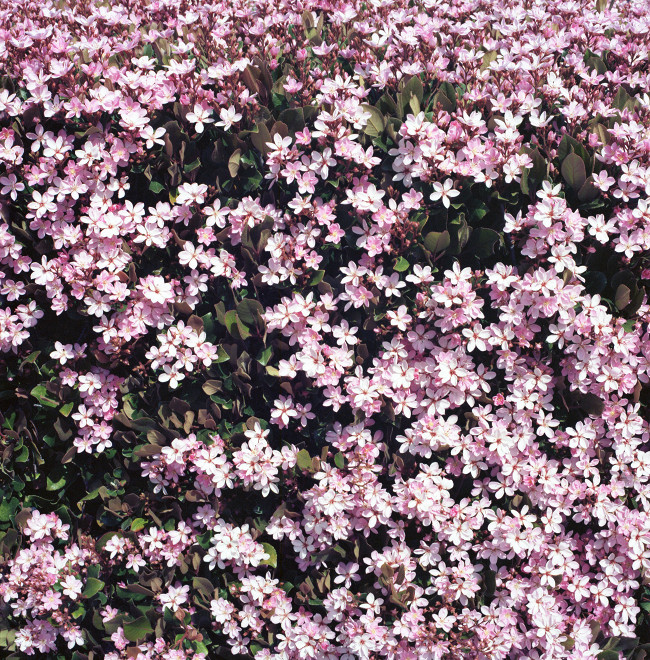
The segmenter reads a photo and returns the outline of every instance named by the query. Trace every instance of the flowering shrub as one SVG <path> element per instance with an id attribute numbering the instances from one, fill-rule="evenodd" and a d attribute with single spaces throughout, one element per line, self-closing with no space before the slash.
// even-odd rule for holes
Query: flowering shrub
<path id="1" fill-rule="evenodd" d="M 6 657 L 185 659 L 252 657 L 277 660 L 645 658 L 650 647 L 650 124 L 650 5 L 644 0 L 387 1 L 216 2 L 21 2 L 0 3 L 0 442 L 0 648 Z"/>

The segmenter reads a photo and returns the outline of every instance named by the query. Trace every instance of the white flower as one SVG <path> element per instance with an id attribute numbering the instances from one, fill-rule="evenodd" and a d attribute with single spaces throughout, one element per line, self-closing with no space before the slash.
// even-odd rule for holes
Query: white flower
<path id="1" fill-rule="evenodd" d="M 442 200 L 443 205 L 448 209 L 450 206 L 450 199 L 457 196 L 461 193 L 453 188 L 453 183 L 451 179 L 448 179 L 442 184 L 436 181 L 433 185 L 434 191 L 430 196 L 430 200 L 435 201 Z"/>
<path id="2" fill-rule="evenodd" d="M 198 133 L 202 133 L 204 129 L 204 124 L 212 123 L 215 121 L 210 116 L 212 113 L 212 109 L 203 106 L 199 104 L 195 104 L 194 111 L 187 114 L 186 119 L 195 125 L 195 129 Z"/>
<path id="3" fill-rule="evenodd" d="M 220 126 L 224 128 L 224 130 L 229 130 L 232 126 L 234 124 L 238 122 L 242 119 L 242 115 L 239 113 L 237 113 L 234 107 L 231 107 L 227 109 L 222 108 L 220 111 L 220 117 L 221 121 L 216 122 L 215 126 Z"/>
<path id="4" fill-rule="evenodd" d="M 181 605 L 187 602 L 189 591 L 189 586 L 185 585 L 180 586 L 178 582 L 176 587 L 171 587 L 170 585 L 168 592 L 159 595 L 159 599 L 163 607 L 163 611 L 166 607 L 175 613 Z"/>
<path id="5" fill-rule="evenodd" d="M 165 382 L 169 381 L 169 387 L 172 389 L 176 389 L 179 385 L 180 381 L 184 379 L 185 375 L 181 372 L 182 364 L 178 361 L 171 366 L 167 365 L 163 366 L 164 372 L 160 374 L 158 380 L 161 382 Z"/>
<path id="6" fill-rule="evenodd" d="M 154 130 L 150 125 L 146 125 L 139 134 L 146 140 L 146 148 L 149 149 L 153 148 L 154 144 L 163 146 L 165 143 L 163 137 L 166 132 L 165 128 L 159 127 Z"/>
<path id="7" fill-rule="evenodd" d="M 68 575 L 61 581 L 61 585 L 63 588 L 63 594 L 70 597 L 74 601 L 81 592 L 83 588 L 83 582 L 72 575 Z"/>
<path id="8" fill-rule="evenodd" d="M 502 130 L 507 131 L 514 131 L 517 127 L 523 120 L 523 118 L 517 115 L 513 115 L 511 111 L 507 110 L 504 115 L 503 119 L 495 118 L 495 122 Z"/>
<path id="9" fill-rule="evenodd" d="M 72 344 L 65 344 L 65 345 L 58 341 L 55 341 L 55 350 L 50 353 L 51 358 L 59 360 L 60 364 L 65 364 L 69 360 L 73 359 L 74 355 L 72 348 Z"/>

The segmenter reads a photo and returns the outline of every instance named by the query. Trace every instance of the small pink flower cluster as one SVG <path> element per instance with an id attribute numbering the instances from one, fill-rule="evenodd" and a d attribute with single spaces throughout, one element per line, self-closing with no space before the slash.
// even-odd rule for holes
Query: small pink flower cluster
<path id="1" fill-rule="evenodd" d="M 170 388 L 176 389 L 184 378 L 186 373 L 193 372 L 196 367 L 209 367 L 217 357 L 218 347 L 206 340 L 206 333 L 195 329 L 186 324 L 182 320 L 170 328 L 165 333 L 158 336 L 159 347 L 152 346 L 146 354 L 146 358 L 151 361 L 151 369 L 159 369 L 162 365 L 163 371 L 157 379 L 161 382 L 168 382 Z"/>
<path id="2" fill-rule="evenodd" d="M 79 434 L 73 441 L 74 445 L 79 453 L 96 451 L 101 452 L 112 446 L 111 438 L 113 431 L 113 427 L 110 423 L 118 408 L 119 388 L 125 379 L 99 367 L 93 367 L 90 372 L 84 373 L 67 368 L 61 372 L 61 382 L 69 386 L 75 386 L 83 402 L 71 416 L 76 421 Z"/>
<path id="3" fill-rule="evenodd" d="M 24 525 L 23 532 L 28 544 L 2 567 L 2 579 L 0 583 L 0 596 L 4 602 L 9 604 L 14 615 L 26 618 L 26 625 L 17 632 L 15 642 L 18 649 L 28 655 L 43 654 L 56 651 L 58 638 L 62 638 L 70 650 L 84 645 L 83 631 L 74 619 L 74 609 L 83 599 L 84 584 L 88 566 L 97 561 L 97 555 L 94 551 L 92 540 L 86 537 L 84 544 L 68 543 L 63 550 L 57 548 L 58 542 L 69 541 L 69 525 L 63 523 L 56 514 L 42 514 L 34 509 Z"/>
<path id="4" fill-rule="evenodd" d="M 196 541 L 196 531 L 186 522 L 180 521 L 175 529 L 167 530 L 162 530 L 152 526 L 138 535 L 136 542 L 119 534 L 115 534 L 105 543 L 103 550 L 108 553 L 111 560 L 126 558 L 126 567 L 137 574 L 141 568 L 149 566 L 177 566 L 182 564 L 183 553 Z"/>
<path id="5" fill-rule="evenodd" d="M 358 0 L 101 2 L 43 2 L 3 2 L 0 8 L 0 322 L 2 467 L 36 471 L 28 487 L 16 478 L 0 524 L 21 527 L 26 546 L 1 559 L 0 592 L 19 653 L 44 655 L 83 646 L 110 659 L 171 660 L 242 654 L 272 660 L 584 659 L 626 650 L 629 638 L 647 636 L 650 559 L 650 79 L 649 0 L 515 0 L 511 3 Z M 43 482 L 51 509 L 63 502 L 78 518 L 78 544 L 55 513 L 13 514 L 12 503 Z M 104 639 L 96 640 L 97 619 L 79 606 L 95 566 L 101 568 Z M 129 627 L 142 611 L 164 636 L 144 643 Z M 37 470 L 64 463 L 62 486 Z M 98 547 L 84 528 L 108 530 Z M 183 420 L 171 409 L 187 406 Z"/>
<path id="6" fill-rule="evenodd" d="M 207 654 L 188 649 L 178 648 L 178 644 L 168 642 L 162 638 L 158 638 L 154 641 L 140 644 L 134 646 L 129 644 L 129 640 L 125 636 L 123 627 L 119 626 L 111 636 L 111 640 L 118 652 L 109 652 L 104 656 L 105 660 L 129 660 L 133 657 L 137 660 L 206 660 Z M 109 621 L 114 618 L 111 612 L 104 618 L 104 622 Z"/>
<path id="7" fill-rule="evenodd" d="M 175 486 L 186 480 L 191 483 L 190 475 L 194 475 L 193 487 L 205 495 L 219 497 L 224 489 L 232 489 L 239 486 L 260 491 L 263 496 L 278 492 L 279 470 L 288 471 L 296 465 L 297 448 L 285 445 L 281 451 L 273 450 L 266 440 L 270 430 L 264 430 L 256 422 L 252 428 L 244 431 L 246 439 L 238 450 L 232 452 L 232 459 L 228 460 L 224 440 L 217 434 L 210 435 L 210 444 L 205 444 L 192 434 L 187 438 L 175 438 L 168 447 L 163 447 L 153 461 L 141 462 L 143 475 L 155 484 L 155 492 L 168 492 L 171 484 Z M 215 513 L 212 509 L 199 517 L 207 520 Z"/>

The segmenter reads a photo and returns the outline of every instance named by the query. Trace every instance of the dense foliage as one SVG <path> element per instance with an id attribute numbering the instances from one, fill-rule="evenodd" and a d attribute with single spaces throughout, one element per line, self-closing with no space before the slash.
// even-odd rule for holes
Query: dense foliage
<path id="1" fill-rule="evenodd" d="M 650 4 L 645 0 L 453 0 L 305 0 L 148 0 L 0 0 L 0 56 L 0 646 L 2 657 L 182 659 L 253 657 L 264 659 L 643 659 L 650 648 L 650 79 Z"/>

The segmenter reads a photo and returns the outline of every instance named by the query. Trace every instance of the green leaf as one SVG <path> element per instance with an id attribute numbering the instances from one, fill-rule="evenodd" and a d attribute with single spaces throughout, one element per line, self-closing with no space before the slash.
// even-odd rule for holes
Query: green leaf
<path id="1" fill-rule="evenodd" d="M 57 407 L 59 403 L 47 390 L 45 386 L 40 383 L 31 390 L 30 394 L 37 399 L 40 404 L 49 407 Z"/>
<path id="2" fill-rule="evenodd" d="M 625 315 L 628 317 L 632 317 L 636 314 L 642 303 L 645 295 L 645 288 L 641 286 L 632 297 L 632 299 L 629 305 L 625 310 Z"/>
<path id="3" fill-rule="evenodd" d="M 131 584 L 126 585 L 126 588 L 129 592 L 144 596 L 150 597 L 154 597 L 154 592 L 146 587 L 137 583 Z"/>
<path id="4" fill-rule="evenodd" d="M 624 323 L 623 328 L 625 332 L 632 332 L 635 328 L 636 324 L 636 320 L 634 319 L 630 319 Z M 650 606 L 650 603 L 645 604 Z"/>
<path id="5" fill-rule="evenodd" d="M 616 289 L 615 298 L 615 304 L 618 310 L 622 310 L 630 304 L 631 298 L 631 291 L 629 287 L 624 284 L 620 284 Z"/>
<path id="6" fill-rule="evenodd" d="M 237 149 L 230 157 L 228 163 L 228 168 L 230 175 L 234 178 L 237 174 L 239 170 L 241 161 L 241 149 Z"/>
<path id="7" fill-rule="evenodd" d="M 46 477 L 46 491 L 57 491 L 64 487 L 66 483 L 66 476 L 64 472 L 62 467 L 57 470 L 55 469 L 51 474 Z"/>
<path id="8" fill-rule="evenodd" d="M 601 58 L 594 56 L 587 58 L 586 62 L 585 62 L 589 69 L 595 70 L 597 74 L 604 75 L 607 71 L 607 67 L 605 63 Z"/>
<path id="9" fill-rule="evenodd" d="M 460 216 L 452 221 L 449 226 L 450 244 L 449 250 L 451 255 L 458 255 L 462 251 L 469 241 L 471 231 L 465 219 L 464 214 L 461 214 Z"/>
<path id="10" fill-rule="evenodd" d="M 196 159 L 196 160 L 188 164 L 184 165 L 184 172 L 187 173 L 191 172 L 201 166 L 201 162 L 199 158 Z"/>
<path id="11" fill-rule="evenodd" d="M 202 388 L 203 392 L 209 396 L 215 394 L 223 390 L 223 385 L 222 381 L 218 380 L 209 380 L 203 383 Z"/>
<path id="12" fill-rule="evenodd" d="M 597 135 L 600 142 L 604 145 L 608 145 L 612 139 L 609 133 L 609 129 L 601 123 L 596 123 L 592 130 Z"/>
<path id="13" fill-rule="evenodd" d="M 250 192 L 258 189 L 262 182 L 262 175 L 257 170 L 253 174 L 249 175 L 245 178 L 244 189 L 245 192 Z"/>
<path id="14" fill-rule="evenodd" d="M 145 519 L 141 518 L 137 518 L 132 521 L 132 522 L 130 527 L 131 531 L 136 532 L 141 530 L 146 526 L 147 522 Z"/>
<path id="15" fill-rule="evenodd" d="M 29 455 L 29 451 L 26 446 L 22 446 L 19 452 L 16 453 L 13 458 L 13 461 L 17 463 L 24 463 L 28 461 Z"/>
<path id="16" fill-rule="evenodd" d="M 483 56 L 482 63 L 480 69 L 482 71 L 490 67 L 490 64 L 497 59 L 498 55 L 497 50 L 486 51 Z"/>
<path id="17" fill-rule="evenodd" d="M 622 111 L 626 106 L 631 109 L 634 105 L 634 100 L 627 92 L 623 87 L 620 87 L 613 101 L 613 107 Z"/>
<path id="18" fill-rule="evenodd" d="M 257 358 L 258 362 L 263 366 L 267 366 L 268 363 L 272 356 L 273 352 L 273 346 L 269 346 L 261 352 Z"/>
<path id="19" fill-rule="evenodd" d="M 277 552 L 274 547 L 270 544 L 265 542 L 266 543 L 262 543 L 264 550 L 269 556 L 269 558 L 261 561 L 260 564 L 267 565 L 271 566 L 273 568 L 277 568 Z"/>
<path id="20" fill-rule="evenodd" d="M 446 81 L 441 83 L 439 90 L 444 95 L 448 98 L 450 102 L 452 102 L 455 109 L 457 102 L 457 98 L 456 91 L 452 84 Z"/>
<path id="21" fill-rule="evenodd" d="M 154 443 L 139 445 L 134 448 L 132 455 L 139 458 L 144 458 L 160 454 L 161 446 Z"/>
<path id="22" fill-rule="evenodd" d="M 244 340 L 248 339 L 252 335 L 247 325 L 244 324 L 238 315 L 236 317 L 236 323 L 237 331 L 240 337 Z"/>
<path id="23" fill-rule="evenodd" d="M 160 183 L 152 180 L 149 185 L 149 189 L 155 194 L 159 194 L 161 192 L 165 189 L 163 184 Z"/>
<path id="24" fill-rule="evenodd" d="M 29 363 L 34 364 L 38 358 L 41 353 L 41 351 L 35 351 L 31 353 L 28 356 L 23 359 L 23 364 L 25 363 Z"/>
<path id="25" fill-rule="evenodd" d="M 340 469 L 345 469 L 346 465 L 346 460 L 344 455 L 340 452 L 338 452 L 334 457 L 334 462 L 336 466 Z"/>
<path id="26" fill-rule="evenodd" d="M 302 108 L 289 108 L 282 111 L 278 116 L 278 120 L 286 124 L 290 131 L 294 134 L 299 131 L 303 130 L 305 123 L 305 116 Z"/>
<path id="27" fill-rule="evenodd" d="M 272 143 L 272 137 L 266 125 L 262 122 L 258 122 L 254 130 L 250 135 L 250 139 L 256 149 L 264 156 L 271 151 L 271 147 L 267 146 L 267 143 Z"/>
<path id="28" fill-rule="evenodd" d="M 98 593 L 104 588 L 105 584 L 104 582 L 98 579 L 92 577 L 86 578 L 86 583 L 84 588 L 81 594 L 84 598 L 91 598 Z"/>
<path id="29" fill-rule="evenodd" d="M 542 156 L 537 147 L 526 146 L 522 149 L 522 153 L 527 153 L 530 157 L 533 163 L 532 168 L 526 168 L 521 177 L 521 187 L 522 191 L 525 195 L 529 194 L 531 180 L 539 185 L 546 177 L 548 173 L 548 164 L 545 158 Z"/>
<path id="30" fill-rule="evenodd" d="M 217 358 L 213 361 L 217 363 L 222 363 L 228 361 L 230 358 L 229 354 L 226 352 L 222 345 L 219 345 L 217 356 Z"/>
<path id="31" fill-rule="evenodd" d="M 302 448 L 297 455 L 297 466 L 302 470 L 311 470 L 311 464 L 312 460 L 310 455 L 308 451 Z"/>
<path id="32" fill-rule="evenodd" d="M 288 136 L 289 134 L 288 126 L 282 121 L 276 121 L 273 125 L 271 129 L 271 136 L 274 137 L 276 133 L 279 133 L 283 138 Z"/>
<path id="33" fill-rule="evenodd" d="M 433 107 L 441 106 L 443 110 L 450 113 L 454 111 L 457 105 L 445 95 L 442 91 L 437 91 L 433 98 Z"/>
<path id="34" fill-rule="evenodd" d="M 408 269 L 410 265 L 408 261 L 402 256 L 401 255 L 394 266 L 394 270 L 398 272 L 402 272 L 407 270 Z"/>
<path id="35" fill-rule="evenodd" d="M 588 178 L 579 190 L 578 193 L 578 199 L 582 202 L 590 202 L 596 199 L 600 194 L 600 190 L 593 184 L 591 179 Z"/>
<path id="36" fill-rule="evenodd" d="M 530 151 L 529 154 L 533 162 L 533 166 L 530 170 L 530 176 L 537 181 L 541 181 L 548 175 L 548 162 L 542 155 L 537 147 L 536 147 Z"/>
<path id="37" fill-rule="evenodd" d="M 16 498 L 12 498 L 11 500 L 7 499 L 3 499 L 0 503 L 0 521 L 9 521 L 17 509 L 20 503 Z"/>
<path id="38" fill-rule="evenodd" d="M 600 652 L 597 656 L 598 660 L 619 660 L 619 655 L 618 651 L 610 650 L 605 650 Z"/>
<path id="39" fill-rule="evenodd" d="M 587 178 L 585 163 L 581 157 L 574 153 L 570 153 L 564 160 L 561 167 L 561 173 L 565 180 L 575 191 L 579 191 L 585 183 Z"/>
<path id="40" fill-rule="evenodd" d="M 250 299 L 244 299 L 236 307 L 237 315 L 245 325 L 250 326 L 265 324 L 261 316 L 265 310 L 259 301 Z"/>
<path id="41" fill-rule="evenodd" d="M 65 404 L 59 409 L 60 414 L 64 416 L 64 417 L 68 417 L 74 408 L 74 404 L 73 402 L 69 402 Z"/>
<path id="42" fill-rule="evenodd" d="M 478 227 L 473 230 L 466 249 L 478 258 L 488 258 L 494 254 L 494 247 L 496 243 L 500 241 L 500 236 L 498 232 L 492 229 L 482 227 Z"/>
<path id="43" fill-rule="evenodd" d="M 143 639 L 148 635 L 154 632 L 154 630 L 146 617 L 142 616 L 130 622 L 125 622 L 123 629 L 124 629 L 124 635 L 126 639 L 132 642 L 137 642 Z"/>
<path id="44" fill-rule="evenodd" d="M 73 618 L 76 619 L 82 618 L 86 613 L 86 608 L 81 604 L 79 604 L 77 608 L 71 613 Z"/>
<path id="45" fill-rule="evenodd" d="M 11 647 L 15 650 L 14 644 L 16 633 L 16 631 L 8 629 L 2 629 L 0 632 L 0 648 L 7 649 Z M 10 655 L 5 657 L 11 657 Z M 15 656 L 16 658 L 15 654 L 11 654 Z"/>
<path id="46" fill-rule="evenodd" d="M 364 129 L 364 133 L 372 137 L 378 137 L 384 132 L 385 122 L 383 114 L 375 107 L 367 104 L 362 104 L 362 108 L 371 115 L 365 128 Z"/>
<path id="47" fill-rule="evenodd" d="M 579 142 L 570 136 L 566 134 L 562 139 L 558 148 L 557 158 L 562 162 L 572 152 L 578 155 L 583 161 L 587 170 L 591 170 L 591 156 L 585 147 Z"/>
<path id="48" fill-rule="evenodd" d="M 224 323 L 229 332 L 236 335 L 237 318 L 237 314 L 235 310 L 229 310 L 225 315 L 224 319 Z"/>
<path id="49" fill-rule="evenodd" d="M 429 232 L 424 238 L 423 244 L 430 252 L 435 253 L 444 251 L 451 245 L 451 240 L 449 231 L 446 230 L 442 232 Z"/>
<path id="50" fill-rule="evenodd" d="M 401 86 L 398 96 L 398 102 L 399 116 L 402 117 L 409 108 L 415 116 L 419 113 L 421 104 L 423 100 L 424 94 L 423 84 L 419 76 L 413 76 Z"/>
<path id="51" fill-rule="evenodd" d="M 193 578 L 192 586 L 200 593 L 207 598 L 212 598 L 215 588 L 213 584 L 206 578 L 197 576 Z"/>
<path id="52" fill-rule="evenodd" d="M 308 285 L 314 286 L 322 282 L 325 274 L 325 270 L 319 270 L 314 273 L 314 274 L 310 280 Z"/>
<path id="53" fill-rule="evenodd" d="M 580 408 L 590 415 L 598 416 L 602 415 L 604 408 L 604 401 L 596 395 L 592 393 L 588 393 L 584 394 L 579 394 L 575 395 L 575 399 Z"/>
<path id="54" fill-rule="evenodd" d="M 395 115 L 398 113 L 397 105 L 393 99 L 386 93 L 384 93 L 377 103 L 377 107 L 383 114 L 388 116 Z"/>

